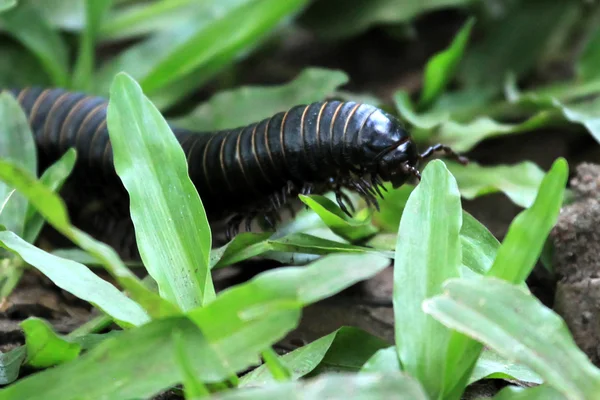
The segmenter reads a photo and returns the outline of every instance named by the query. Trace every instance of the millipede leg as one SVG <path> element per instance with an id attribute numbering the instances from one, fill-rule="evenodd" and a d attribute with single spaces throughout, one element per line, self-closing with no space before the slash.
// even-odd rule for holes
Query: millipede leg
<path id="1" fill-rule="evenodd" d="M 338 186 L 335 191 L 336 199 L 336 200 L 342 211 L 350 217 L 352 217 L 352 215 L 348 210 L 346 206 L 343 201 L 343 197 L 346 195 L 341 192 L 341 188 Z"/>
<path id="2" fill-rule="evenodd" d="M 458 154 L 448 146 L 441 144 L 437 144 L 430 147 L 423 152 L 418 158 L 424 159 L 430 157 L 433 153 L 441 151 L 451 158 L 456 160 L 460 163 L 464 165 L 468 164 L 469 160 L 465 157 Z"/>

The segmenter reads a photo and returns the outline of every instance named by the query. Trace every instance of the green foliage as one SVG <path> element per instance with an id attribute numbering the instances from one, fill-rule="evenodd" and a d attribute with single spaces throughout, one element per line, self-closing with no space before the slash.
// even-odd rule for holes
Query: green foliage
<path id="1" fill-rule="evenodd" d="M 36 318 L 29 318 L 22 322 L 21 326 L 24 331 L 27 351 L 27 355 L 26 364 L 39 368 L 49 367 L 73 360 L 78 356 L 81 350 L 81 346 L 77 343 L 70 342 L 62 338 L 55 333 L 47 322 Z"/>

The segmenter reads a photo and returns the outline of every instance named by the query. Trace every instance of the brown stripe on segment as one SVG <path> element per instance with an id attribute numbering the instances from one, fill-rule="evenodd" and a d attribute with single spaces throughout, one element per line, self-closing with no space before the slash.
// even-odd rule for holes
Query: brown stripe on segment
<path id="1" fill-rule="evenodd" d="M 222 174 L 227 185 L 227 186 L 232 193 L 233 189 L 228 179 L 227 173 L 226 172 L 224 160 L 224 147 L 226 142 L 229 137 L 230 136 L 228 131 L 228 133 L 226 133 L 221 144 L 219 157 Z"/>
<path id="2" fill-rule="evenodd" d="M 75 146 L 74 146 L 78 151 L 78 144 L 80 140 L 80 134 L 82 130 L 89 121 L 104 105 L 105 104 L 100 104 L 90 111 L 90 112 L 84 119 L 79 127 L 78 131 L 76 132 L 75 139 Z"/>
<path id="3" fill-rule="evenodd" d="M 288 167 L 285 149 L 284 134 L 284 129 L 287 116 L 288 116 L 289 111 L 290 110 L 286 111 L 282 119 L 280 130 L 280 144 L 282 152 L 282 156 L 283 160 L 285 166 Z"/>
<path id="4" fill-rule="evenodd" d="M 344 104 L 345 103 L 341 102 L 336 109 L 332 118 L 330 125 L 330 135 L 329 139 L 330 143 L 330 153 L 333 154 L 333 128 L 339 113 Z"/>
<path id="5" fill-rule="evenodd" d="M 356 111 L 361 105 L 360 103 L 357 103 L 353 108 L 349 114 L 345 123 L 343 132 L 341 145 L 342 151 L 341 150 L 342 155 L 345 154 L 346 147 L 346 143 L 347 129 L 350 121 Z"/>
<path id="6" fill-rule="evenodd" d="M 203 175 L 205 179 L 209 193 L 214 193 L 210 184 L 210 180 L 207 173 L 207 153 L 210 145 L 213 139 L 215 138 L 216 134 L 212 136 L 211 136 L 207 143 L 206 143 L 202 158 L 202 163 Z"/>
<path id="7" fill-rule="evenodd" d="M 28 121 L 29 125 L 31 125 L 37 113 L 37 111 L 41 102 L 42 102 L 45 97 L 47 97 L 51 89 L 45 89 L 37 98 L 32 106 L 31 112 L 29 116 Z"/>
<path id="8" fill-rule="evenodd" d="M 240 144 L 243 134 L 248 127 L 246 125 L 238 135 L 236 143 L 236 153 L 235 157 L 241 170 L 248 187 L 253 191 L 257 194 L 258 192 L 254 185 L 249 180 L 244 167 L 243 164 L 240 152 Z"/>
<path id="9" fill-rule="evenodd" d="M 107 174 L 110 169 L 114 168 L 114 162 L 112 166 L 108 164 L 108 160 L 107 160 L 109 152 L 109 149 L 112 149 L 112 145 L 110 140 L 107 140 L 102 156 L 102 170 L 106 172 Z"/>
<path id="10" fill-rule="evenodd" d="M 98 138 L 98 135 L 102 128 L 106 127 L 107 121 L 105 118 L 99 125 L 93 133 L 89 148 L 88 163 L 91 167 L 92 165 L 92 154 L 95 140 Z"/>
<path id="11" fill-rule="evenodd" d="M 65 92 L 59 96 L 49 110 L 47 115 L 46 120 L 42 129 L 41 139 L 48 145 L 50 144 L 50 134 L 48 131 L 48 127 L 50 122 L 53 118 L 53 114 L 56 108 L 57 107 L 64 102 L 66 98 L 70 96 L 70 92 Z"/>
<path id="12" fill-rule="evenodd" d="M 304 136 L 305 119 L 307 111 L 311 105 L 307 105 L 304 110 L 301 117 L 300 128 L 300 136 L 302 145 L 303 153 L 306 157 L 306 148 L 304 140 L 305 140 Z"/>
<path id="13" fill-rule="evenodd" d="M 277 170 L 277 166 L 276 166 L 273 158 L 272 155 L 269 142 L 268 133 L 269 125 L 273 117 L 271 117 L 267 122 L 265 128 L 264 136 L 267 153 L 269 156 L 269 158 L 274 170 Z"/>
<path id="14" fill-rule="evenodd" d="M 16 99 L 19 104 L 21 104 L 22 101 L 27 92 L 30 90 L 30 87 L 27 87 L 23 89 L 19 92 L 19 94 Z"/>
<path id="15" fill-rule="evenodd" d="M 85 101 L 89 99 L 89 97 L 83 97 L 74 104 L 74 105 L 67 115 L 61 126 L 59 130 L 59 138 L 57 148 L 62 150 L 63 146 L 63 143 L 65 139 L 65 127 L 68 127 L 73 115 L 75 115 Z"/>
<path id="16" fill-rule="evenodd" d="M 262 167 L 260 159 L 258 156 L 256 149 L 256 142 L 255 138 L 257 130 L 259 123 L 257 123 L 254 128 L 251 135 L 251 147 L 253 155 L 260 171 L 263 176 L 269 185 L 271 182 L 269 178 Z"/>
<path id="17" fill-rule="evenodd" d="M 329 103 L 326 100 L 319 111 L 317 118 L 317 125 L 316 136 L 317 146 L 320 147 L 320 124 L 322 116 L 322 114 L 325 108 Z"/>

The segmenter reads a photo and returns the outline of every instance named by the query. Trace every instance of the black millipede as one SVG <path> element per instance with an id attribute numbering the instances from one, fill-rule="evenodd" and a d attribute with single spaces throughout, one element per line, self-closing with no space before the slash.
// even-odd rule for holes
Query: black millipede
<path id="1" fill-rule="evenodd" d="M 465 164 L 467 160 L 442 144 L 437 144 L 419 153 L 415 144 L 399 120 L 382 110 L 370 105 L 332 100 L 297 106 L 247 126 L 213 132 L 194 132 L 171 126 L 187 158 L 190 177 L 196 186 L 210 220 L 227 219 L 228 237 L 237 234 L 240 225 L 245 221 L 247 228 L 252 220 L 260 216 L 270 226 L 277 224 L 279 212 L 298 194 L 334 192 L 341 209 L 349 215 L 349 203 L 343 189 L 355 191 L 371 206 L 377 208 L 384 182 L 391 182 L 393 187 L 399 187 L 412 177 L 419 179 L 418 163 L 439 150 Z M 114 170 L 112 150 L 106 124 L 107 99 L 64 90 L 31 87 L 11 90 L 25 112 L 34 134 L 41 165 L 50 165 L 72 146 L 78 151 L 75 184 L 108 188 L 122 197 L 124 189 Z"/>

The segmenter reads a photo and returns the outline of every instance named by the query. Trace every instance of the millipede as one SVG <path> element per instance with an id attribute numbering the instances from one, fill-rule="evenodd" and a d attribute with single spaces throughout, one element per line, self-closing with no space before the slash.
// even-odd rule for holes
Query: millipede
<path id="1" fill-rule="evenodd" d="M 252 220 L 259 218 L 273 228 L 279 220 L 279 213 L 298 194 L 324 193 L 332 191 L 341 209 L 350 216 L 352 205 L 343 189 L 357 192 L 369 206 L 378 209 L 378 199 L 385 189 L 384 182 L 390 182 L 395 189 L 411 178 L 420 179 L 418 164 L 436 152 L 442 152 L 464 164 L 469 161 L 445 145 L 437 144 L 420 153 L 410 135 L 399 120 L 379 108 L 355 102 L 331 100 L 296 106 L 265 119 L 242 127 L 212 132 L 195 132 L 170 125 L 187 158 L 190 177 L 197 189 L 210 220 L 227 219 L 227 239 L 235 236 L 244 222 L 248 231 Z M 107 99 L 57 88 L 30 87 L 10 90 L 24 111 L 34 134 L 41 165 L 48 166 L 72 147 L 78 152 L 76 182 L 125 191 L 113 166 L 113 156 L 106 123 Z"/>

